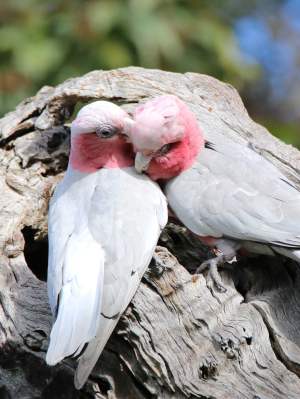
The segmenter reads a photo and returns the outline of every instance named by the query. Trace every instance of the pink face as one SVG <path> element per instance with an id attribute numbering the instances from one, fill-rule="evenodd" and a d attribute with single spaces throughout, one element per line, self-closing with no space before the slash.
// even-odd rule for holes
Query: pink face
<path id="1" fill-rule="evenodd" d="M 189 109 L 185 103 L 175 96 L 171 95 L 164 95 L 151 100 L 137 108 L 134 115 L 134 123 L 129 134 L 133 146 L 136 153 L 135 166 L 138 172 L 146 171 L 154 179 L 168 179 L 177 175 L 192 165 L 196 157 L 204 144 L 202 133 L 195 116 Z"/>
<path id="2" fill-rule="evenodd" d="M 165 145 L 180 141 L 184 137 L 185 128 L 184 121 L 181 115 L 178 100 L 175 96 L 163 96 L 156 98 L 137 108 L 134 115 L 134 123 L 131 130 L 130 136 L 133 144 L 136 151 L 148 154 L 157 152 Z"/>
<path id="3" fill-rule="evenodd" d="M 133 154 L 132 145 L 128 143 L 127 135 L 132 122 L 127 113 L 113 103 L 102 101 L 97 101 L 82 108 L 73 122 L 71 128 L 71 146 L 70 163 L 72 168 L 87 173 L 94 172 L 103 167 L 107 168 L 126 167 L 133 165 Z"/>

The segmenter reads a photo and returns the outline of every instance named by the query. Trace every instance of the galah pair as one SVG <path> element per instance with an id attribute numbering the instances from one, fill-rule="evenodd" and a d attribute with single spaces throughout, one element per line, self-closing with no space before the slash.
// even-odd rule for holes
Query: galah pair
<path id="1" fill-rule="evenodd" d="M 85 107 L 80 111 L 71 128 L 71 153 L 68 169 L 51 202 L 49 217 L 49 241 L 50 245 L 48 287 L 51 306 L 56 319 L 51 334 L 47 358 L 48 364 L 55 364 L 67 356 L 80 355 L 74 384 L 78 389 L 83 385 L 102 351 L 120 316 L 130 301 L 150 260 L 160 233 L 167 220 L 167 211 L 165 199 L 158 186 L 147 177 L 136 173 L 133 167 L 134 159 L 132 148 L 136 151 L 135 166 L 138 172 L 146 171 L 152 179 L 164 182 L 164 190 L 171 208 L 181 222 L 200 238 L 218 250 L 218 256 L 201 265 L 200 269 L 209 266 L 212 276 L 219 288 L 223 288 L 217 269 L 219 264 L 232 259 L 241 245 L 251 251 L 270 254 L 279 253 L 300 261 L 300 240 L 297 223 L 300 218 L 300 192 L 274 166 L 249 148 L 233 143 L 230 148 L 220 144 L 206 143 L 194 115 L 183 102 L 174 96 L 162 96 L 137 108 L 132 122 L 127 114 L 115 105 L 104 102 L 96 102 Z"/>

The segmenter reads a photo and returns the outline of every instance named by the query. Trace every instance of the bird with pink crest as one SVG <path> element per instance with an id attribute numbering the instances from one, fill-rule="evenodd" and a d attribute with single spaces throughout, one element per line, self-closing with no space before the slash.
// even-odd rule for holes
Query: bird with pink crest
<path id="1" fill-rule="evenodd" d="M 134 154 L 127 136 L 132 122 L 126 112 L 116 105 L 103 101 L 97 101 L 82 108 L 71 125 L 71 150 L 68 168 L 63 179 L 56 188 L 50 203 L 48 228 L 49 232 L 48 295 L 54 319 L 46 360 L 49 365 L 54 365 L 68 357 L 73 356 L 78 358 L 78 365 L 75 375 L 75 385 L 79 390 L 86 381 L 123 312 L 131 300 L 150 261 L 160 234 L 167 221 L 167 207 L 165 198 L 158 185 L 148 177 L 139 175 L 134 168 Z"/>
<path id="2" fill-rule="evenodd" d="M 201 123 L 184 102 L 174 95 L 164 95 L 153 99 L 137 107 L 134 114 L 134 123 L 130 130 L 130 138 L 136 153 L 135 166 L 138 172 L 146 172 L 153 180 L 161 182 L 170 207 L 178 219 L 204 242 L 212 247 L 216 256 L 199 265 L 198 272 L 208 268 L 210 277 L 221 291 L 226 290 L 218 272 L 218 267 L 225 263 L 234 261 L 238 252 L 241 248 L 249 252 L 273 256 L 280 254 L 300 262 L 300 237 L 299 233 L 300 211 L 300 193 L 293 183 L 284 176 L 276 167 L 250 147 L 240 145 L 233 142 L 229 145 L 205 141 L 205 133 L 201 128 Z"/>

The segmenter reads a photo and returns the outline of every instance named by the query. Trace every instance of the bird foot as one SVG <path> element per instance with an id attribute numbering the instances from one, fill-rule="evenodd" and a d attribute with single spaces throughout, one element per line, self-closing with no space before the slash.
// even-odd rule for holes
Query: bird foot
<path id="1" fill-rule="evenodd" d="M 208 278 L 213 282 L 216 287 L 220 292 L 225 293 L 227 290 L 223 284 L 222 279 L 220 275 L 218 270 L 218 266 L 223 264 L 227 261 L 225 260 L 224 259 L 224 255 L 220 255 L 216 257 L 205 261 L 196 269 L 196 273 L 198 274 L 202 273 L 205 269 L 208 269 Z"/>
<path id="2" fill-rule="evenodd" d="M 201 273 L 206 269 L 208 269 L 208 277 L 209 281 L 213 283 L 220 292 L 226 292 L 227 290 L 223 284 L 222 279 L 218 271 L 218 266 L 223 266 L 226 262 L 231 263 L 236 261 L 236 251 L 240 248 L 240 244 L 235 241 L 227 239 L 217 239 L 215 245 L 215 249 L 213 250 L 216 256 L 203 262 L 197 269 L 196 272 L 197 274 Z"/>

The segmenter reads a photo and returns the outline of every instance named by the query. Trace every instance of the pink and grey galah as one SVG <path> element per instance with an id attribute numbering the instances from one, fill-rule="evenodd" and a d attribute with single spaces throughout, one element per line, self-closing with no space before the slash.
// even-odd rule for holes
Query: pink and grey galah
<path id="1" fill-rule="evenodd" d="M 134 168 L 134 156 L 131 144 L 127 143 L 127 136 L 131 121 L 128 114 L 119 107 L 109 102 L 98 101 L 82 107 L 71 126 L 71 150 L 69 164 L 63 180 L 57 187 L 50 203 L 49 218 L 49 240 L 48 295 L 55 321 L 52 328 L 46 360 L 49 365 L 54 365 L 69 356 L 80 356 L 74 380 L 76 388 L 82 387 L 89 375 L 119 319 L 131 300 L 150 261 L 161 231 L 167 221 L 167 207 L 165 198 L 158 185 L 146 176 L 141 177 Z"/>
<path id="2" fill-rule="evenodd" d="M 210 276 L 221 291 L 225 289 L 217 270 L 218 265 L 234 260 L 236 253 L 240 248 L 244 248 L 249 252 L 271 255 L 278 253 L 300 262 L 300 193 L 293 183 L 289 180 L 271 163 L 247 146 L 235 143 L 216 143 L 206 142 L 195 116 L 183 101 L 173 95 L 163 95 L 137 107 L 134 116 L 134 123 L 130 135 L 136 153 L 135 166 L 139 172 L 146 171 L 153 180 L 161 180 L 171 209 L 183 224 L 205 242 L 216 249 L 217 256 L 205 262 L 198 268 L 198 273 L 208 267 Z"/>

